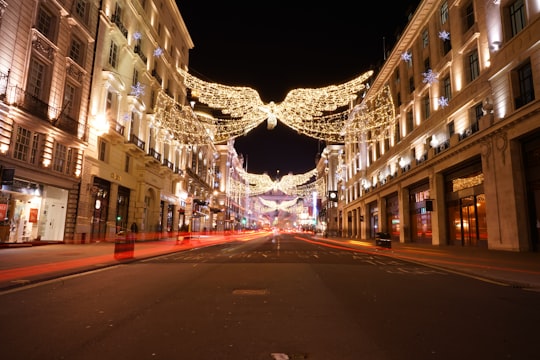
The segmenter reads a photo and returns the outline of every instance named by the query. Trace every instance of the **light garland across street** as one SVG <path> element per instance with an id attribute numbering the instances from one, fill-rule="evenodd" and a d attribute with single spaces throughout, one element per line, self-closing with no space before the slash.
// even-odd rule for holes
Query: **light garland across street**
<path id="1" fill-rule="evenodd" d="M 379 141 L 390 137 L 395 126 L 395 110 L 388 85 L 370 98 L 365 98 L 351 110 L 350 108 L 360 92 L 368 90 L 369 86 L 366 82 L 372 75 L 374 71 L 368 71 L 345 83 L 318 88 L 302 88 L 291 90 L 281 103 L 263 103 L 257 91 L 249 87 L 231 86 L 203 81 L 184 70 L 178 69 L 193 97 L 211 108 L 222 111 L 223 117 L 214 117 L 209 114 L 196 113 L 192 107 L 180 104 L 163 92 L 158 93 L 155 107 L 153 125 L 175 142 L 190 145 L 219 144 L 244 135 L 266 120 L 270 130 L 275 127 L 278 120 L 301 134 L 332 143 L 343 143 L 346 139 L 367 142 Z M 279 181 L 274 181 L 266 174 L 251 174 L 238 167 L 240 180 L 231 180 L 231 194 L 254 196 L 273 190 L 279 190 L 288 195 L 307 196 L 314 191 L 321 191 L 322 186 L 316 182 L 308 183 L 316 174 L 315 169 L 304 174 L 283 176 Z"/>

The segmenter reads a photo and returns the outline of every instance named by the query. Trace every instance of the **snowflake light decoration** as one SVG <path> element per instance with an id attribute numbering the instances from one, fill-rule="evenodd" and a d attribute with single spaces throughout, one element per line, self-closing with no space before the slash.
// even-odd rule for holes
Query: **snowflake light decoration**
<path id="1" fill-rule="evenodd" d="M 442 39 L 444 41 L 448 41 L 450 38 L 450 33 L 444 30 L 442 31 L 440 31 L 438 35 L 440 39 Z"/>
<path id="2" fill-rule="evenodd" d="M 140 40 L 142 38 L 142 34 L 138 31 L 137 31 L 133 34 L 133 38 L 136 40 Z"/>
<path id="3" fill-rule="evenodd" d="M 153 55 L 156 57 L 158 57 L 162 55 L 163 53 L 163 49 L 159 47 L 158 47 L 154 50 Z"/>
<path id="4" fill-rule="evenodd" d="M 130 95 L 134 96 L 137 98 L 138 98 L 143 95 L 144 95 L 144 90 L 145 86 L 141 84 L 139 83 L 141 82 L 137 82 L 136 84 L 131 86 L 131 91 Z"/>
<path id="5" fill-rule="evenodd" d="M 438 103 L 441 108 L 444 108 L 448 106 L 449 105 L 448 101 L 449 102 L 448 98 L 447 98 L 443 96 L 438 99 Z"/>
<path id="6" fill-rule="evenodd" d="M 421 74 L 424 76 L 423 83 L 434 84 L 432 83 L 439 81 L 437 80 L 438 74 L 429 69 L 427 72 Z"/>
<path id="7" fill-rule="evenodd" d="M 411 61 L 412 57 L 412 53 L 411 55 L 409 52 L 405 52 L 401 54 L 401 59 L 404 61 Z"/>

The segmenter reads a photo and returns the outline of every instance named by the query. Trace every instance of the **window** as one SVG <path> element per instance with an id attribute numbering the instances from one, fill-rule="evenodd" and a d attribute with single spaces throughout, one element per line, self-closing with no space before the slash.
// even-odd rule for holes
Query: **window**
<path id="1" fill-rule="evenodd" d="M 136 85 L 139 81 L 139 74 L 137 70 L 135 69 L 134 68 L 132 79 L 132 85 Z"/>
<path id="2" fill-rule="evenodd" d="M 465 6 L 464 11 L 464 16 L 463 16 L 465 24 L 465 31 L 469 29 L 474 25 L 475 21 L 474 11 L 473 2 L 471 1 Z"/>
<path id="3" fill-rule="evenodd" d="M 63 113 L 74 119 L 78 117 L 77 111 L 79 106 L 79 89 L 71 84 L 70 83 L 66 83 L 64 95 Z"/>
<path id="4" fill-rule="evenodd" d="M 441 24 L 445 24 L 448 20 L 449 16 L 449 13 L 447 1 L 444 1 L 441 6 L 440 11 Z"/>
<path id="5" fill-rule="evenodd" d="M 452 94 L 451 85 L 450 76 L 445 76 L 442 81 L 441 83 L 442 85 L 442 95 L 448 100 L 450 100 L 452 98 Z"/>
<path id="6" fill-rule="evenodd" d="M 473 81 L 474 80 L 479 77 L 480 73 L 479 62 L 478 52 L 476 49 L 474 50 L 468 54 L 467 58 L 468 62 L 468 70 L 469 82 Z"/>
<path id="7" fill-rule="evenodd" d="M 111 40 L 109 54 L 108 62 L 110 66 L 116 69 L 117 68 L 118 56 L 118 46 L 115 42 Z"/>
<path id="8" fill-rule="evenodd" d="M 395 125 L 394 132 L 394 143 L 397 143 L 401 141 L 401 137 L 400 124 L 398 120 Z"/>
<path id="9" fill-rule="evenodd" d="M 77 160 L 76 161 L 77 155 L 77 150 L 73 148 L 68 148 L 67 157 L 67 159 L 65 173 L 72 176 L 77 176 L 76 170 Z"/>
<path id="10" fill-rule="evenodd" d="M 77 37 L 72 37 L 69 52 L 69 57 L 78 64 L 82 66 L 84 65 L 84 47 L 83 42 L 76 38 Z"/>
<path id="11" fill-rule="evenodd" d="M 129 174 L 130 166 L 130 156 L 127 154 L 125 154 L 125 155 L 124 171 Z"/>
<path id="12" fill-rule="evenodd" d="M 114 12 L 112 16 L 113 22 L 118 23 L 121 21 L 122 15 L 122 10 L 121 6 L 117 3 L 116 2 Z"/>
<path id="13" fill-rule="evenodd" d="M 483 107 L 481 103 L 474 105 L 473 109 L 473 124 L 478 123 L 479 119 L 484 116 L 484 112 Z"/>
<path id="14" fill-rule="evenodd" d="M 412 75 L 409 79 L 409 92 L 412 93 L 413 93 L 415 89 L 414 78 Z"/>
<path id="15" fill-rule="evenodd" d="M 43 7 L 39 7 L 37 15 L 36 24 L 36 29 L 48 39 L 54 42 L 54 38 L 55 34 L 54 32 L 55 20 L 53 14 Z"/>
<path id="16" fill-rule="evenodd" d="M 424 61 L 424 71 L 427 72 L 431 69 L 430 63 L 430 59 L 428 56 Z"/>
<path id="17" fill-rule="evenodd" d="M 515 110 L 535 100 L 534 88 L 533 75 L 530 60 L 528 62 L 518 68 L 512 72 L 512 87 L 514 92 Z"/>
<path id="18" fill-rule="evenodd" d="M 409 110 L 406 115 L 406 133 L 408 134 L 412 132 L 414 128 L 414 121 L 413 114 L 411 110 Z"/>
<path id="19" fill-rule="evenodd" d="M 117 116 L 117 95 L 110 90 L 107 92 L 106 103 L 106 110 L 107 118 L 109 121 L 116 122 Z"/>
<path id="20" fill-rule="evenodd" d="M 53 162 L 52 170 L 63 173 L 66 169 L 65 169 L 67 161 L 67 148 L 64 144 L 55 143 L 55 147 L 54 151 Z"/>
<path id="21" fill-rule="evenodd" d="M 443 54 L 444 55 L 448 54 L 451 50 L 452 48 L 451 44 L 451 40 L 449 39 L 444 39 L 442 43 L 443 47 L 442 46 Z"/>
<path id="22" fill-rule="evenodd" d="M 422 33 L 422 44 L 423 48 L 427 48 L 429 44 L 429 33 L 427 29 L 425 29 Z"/>
<path id="23" fill-rule="evenodd" d="M 45 80 L 47 69 L 45 65 L 39 61 L 34 58 L 32 58 L 30 62 L 29 75 L 27 88 L 27 92 L 39 99 L 41 99 L 45 85 Z"/>
<path id="24" fill-rule="evenodd" d="M 513 37 L 521 31 L 526 25 L 525 11 L 524 0 L 517 0 L 508 7 L 508 11 L 510 23 L 510 37 Z"/>
<path id="25" fill-rule="evenodd" d="M 75 0 L 75 14 L 82 20 L 84 24 L 88 24 L 89 5 L 87 1 L 88 0 Z"/>
<path id="26" fill-rule="evenodd" d="M 448 133 L 451 138 L 452 134 L 453 136 L 455 132 L 455 126 L 453 121 L 450 121 L 447 126 L 448 130 Z"/>
<path id="27" fill-rule="evenodd" d="M 422 99 L 423 111 L 424 119 L 428 119 L 430 116 L 430 100 L 429 95 L 427 95 Z"/>
<path id="28" fill-rule="evenodd" d="M 32 134 L 29 130 L 19 127 L 17 130 L 17 134 L 16 139 L 13 156 L 16 159 L 23 161 L 27 161 L 29 153 Z"/>
<path id="29" fill-rule="evenodd" d="M 98 160 L 102 161 L 106 161 L 107 157 L 107 142 L 100 138 L 99 140 L 98 155 Z"/>

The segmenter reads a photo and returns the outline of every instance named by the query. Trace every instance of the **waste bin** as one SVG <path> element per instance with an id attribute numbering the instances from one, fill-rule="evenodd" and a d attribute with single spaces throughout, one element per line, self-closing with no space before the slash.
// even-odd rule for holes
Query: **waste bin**
<path id="1" fill-rule="evenodd" d="M 115 241 L 114 256 L 117 259 L 128 259 L 133 258 L 134 254 L 134 234 L 132 235 L 131 233 L 127 234 L 123 231 L 117 233 Z"/>
<path id="2" fill-rule="evenodd" d="M 376 235 L 375 240 L 376 246 L 384 247 L 387 248 L 391 248 L 391 238 L 389 233 L 383 232 L 377 232 Z"/>

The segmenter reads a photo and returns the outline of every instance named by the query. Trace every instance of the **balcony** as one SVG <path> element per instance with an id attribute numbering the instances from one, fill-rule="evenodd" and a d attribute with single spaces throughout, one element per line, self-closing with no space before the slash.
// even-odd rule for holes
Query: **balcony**
<path id="1" fill-rule="evenodd" d="M 174 165 L 170 160 L 166 159 L 164 159 L 162 165 L 168 168 L 173 171 L 174 171 Z"/>
<path id="2" fill-rule="evenodd" d="M 125 146 L 127 147 L 128 151 L 135 155 L 143 155 L 145 150 L 145 142 L 140 139 L 134 134 L 130 134 L 129 140 L 128 141 Z"/>
<path id="3" fill-rule="evenodd" d="M 53 126 L 62 130 L 72 135 L 77 136 L 78 132 L 79 122 L 76 120 L 65 114 L 60 114 L 60 116 L 52 121 Z"/>
<path id="4" fill-rule="evenodd" d="M 126 39 L 128 38 L 128 31 L 122 23 L 119 15 L 115 13 L 116 14 L 112 14 L 110 19 L 112 23 L 114 23 Z"/>
<path id="5" fill-rule="evenodd" d="M 154 149 L 155 148 L 150 148 L 148 153 L 147 153 L 145 158 L 145 162 L 147 165 L 152 164 L 161 164 L 161 154 Z"/>
<path id="6" fill-rule="evenodd" d="M 109 134 L 103 134 L 114 144 L 119 144 L 123 143 L 124 139 L 124 135 L 125 127 L 117 122 L 113 120 L 112 119 L 110 129 L 113 130 L 108 133 Z"/>
<path id="7" fill-rule="evenodd" d="M 28 112 L 29 113 L 45 120 L 48 120 L 49 116 L 49 105 L 45 102 L 41 100 L 36 96 L 22 89 L 23 88 L 15 87 L 16 97 L 16 106 Z"/>

